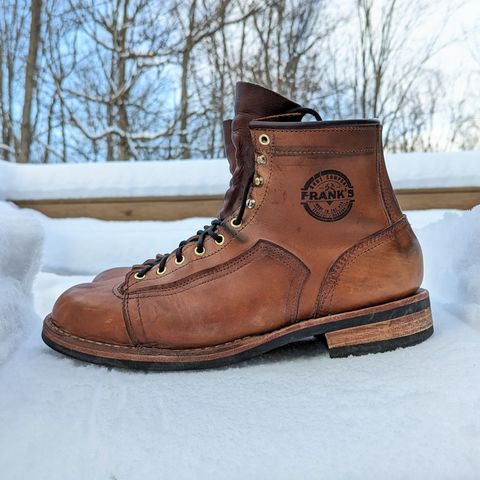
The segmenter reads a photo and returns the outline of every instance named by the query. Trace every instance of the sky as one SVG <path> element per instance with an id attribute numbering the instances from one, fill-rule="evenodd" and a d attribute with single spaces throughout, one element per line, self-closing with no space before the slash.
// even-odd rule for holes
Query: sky
<path id="1" fill-rule="evenodd" d="M 428 66 L 443 73 L 445 91 L 438 93 L 443 96 L 439 100 L 439 109 L 431 136 L 442 144 L 442 136 L 448 137 L 451 129 L 450 118 L 452 108 L 463 99 L 469 99 L 467 109 L 480 119 L 480 0 L 433 0 L 431 12 L 426 21 L 422 22 L 419 29 L 419 41 L 427 40 L 433 35 L 439 34 L 439 44 L 444 46 L 428 61 Z"/>
<path id="2" fill-rule="evenodd" d="M 428 36 L 444 23 L 445 15 L 448 17 L 440 34 L 441 42 L 447 45 L 431 59 L 431 65 L 441 70 L 450 80 L 450 87 L 460 90 L 470 86 L 474 89 L 474 71 L 480 71 L 480 0 L 458 0 L 454 1 L 438 0 L 435 7 L 435 15 L 428 24 L 424 25 L 424 34 Z M 475 65 L 474 55 L 478 57 Z M 477 76 L 477 85 L 479 80 Z"/>

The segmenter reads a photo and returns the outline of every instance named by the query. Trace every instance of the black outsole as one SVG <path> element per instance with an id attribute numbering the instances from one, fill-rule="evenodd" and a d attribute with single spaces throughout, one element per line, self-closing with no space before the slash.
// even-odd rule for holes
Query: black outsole
<path id="1" fill-rule="evenodd" d="M 56 343 L 42 332 L 42 339 L 51 348 L 63 354 L 79 360 L 115 368 L 134 369 L 151 371 L 191 370 L 198 369 L 217 368 L 252 359 L 257 356 L 284 346 L 293 343 L 315 336 L 321 337 L 326 333 L 337 330 L 390 320 L 422 311 L 430 307 L 430 303 L 428 297 L 423 300 L 389 310 L 382 311 L 330 323 L 323 324 L 305 328 L 294 331 L 244 351 L 225 357 L 208 360 L 185 362 L 170 362 L 122 360 L 87 354 L 67 348 Z M 395 339 L 376 342 L 356 346 L 340 347 L 329 349 L 329 353 L 332 358 L 354 355 L 362 355 L 370 353 L 377 353 L 418 344 L 431 336 L 433 332 L 433 327 L 412 335 Z"/>

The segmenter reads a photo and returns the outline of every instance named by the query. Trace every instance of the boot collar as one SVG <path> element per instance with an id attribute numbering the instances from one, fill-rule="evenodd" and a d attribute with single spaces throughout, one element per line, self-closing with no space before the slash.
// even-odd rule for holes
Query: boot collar
<path id="1" fill-rule="evenodd" d="M 256 119 L 278 115 L 286 115 L 300 108 L 299 104 L 261 86 L 246 82 L 238 82 L 236 86 L 235 103 L 235 115 L 231 125 L 232 132 L 231 137 L 232 143 L 235 149 L 235 167 L 229 187 L 224 198 L 224 206 L 220 214 L 220 218 L 225 218 L 233 214 L 240 205 L 245 185 L 254 172 L 254 147 L 250 135 L 250 122 Z M 292 121 L 296 116 L 288 116 Z"/>

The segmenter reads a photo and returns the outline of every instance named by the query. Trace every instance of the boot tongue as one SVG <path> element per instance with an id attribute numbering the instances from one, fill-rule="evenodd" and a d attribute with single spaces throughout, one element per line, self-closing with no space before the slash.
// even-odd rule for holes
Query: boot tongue
<path id="1" fill-rule="evenodd" d="M 229 187 L 224 198 L 224 206 L 220 214 L 220 218 L 224 218 L 232 214 L 239 206 L 244 186 L 255 170 L 255 149 L 251 139 L 249 125 L 252 120 L 259 118 L 287 113 L 291 110 L 300 107 L 300 105 L 272 91 L 258 85 L 245 82 L 238 82 L 236 86 L 235 105 L 235 116 L 231 124 L 232 134 L 232 141 L 235 148 L 235 167 Z"/>
<path id="2" fill-rule="evenodd" d="M 256 118 L 286 113 L 290 110 L 300 107 L 300 105 L 284 97 L 277 93 L 255 84 L 244 82 L 238 82 L 236 86 L 235 105 L 235 116 L 233 122 L 233 130 L 235 131 L 239 124 L 243 124 L 244 120 L 248 118 L 248 122 Z"/>
<path id="3" fill-rule="evenodd" d="M 223 129 L 224 149 L 229 165 L 229 169 L 232 176 L 236 168 L 235 146 L 232 141 L 232 120 L 224 120 L 223 123 Z"/>

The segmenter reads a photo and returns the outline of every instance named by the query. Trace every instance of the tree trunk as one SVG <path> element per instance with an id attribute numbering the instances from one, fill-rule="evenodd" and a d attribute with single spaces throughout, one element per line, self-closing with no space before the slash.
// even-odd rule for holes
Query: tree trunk
<path id="1" fill-rule="evenodd" d="M 127 137 L 129 130 L 129 123 L 127 110 L 128 94 L 128 89 L 125 89 L 124 93 L 118 97 L 119 127 L 123 133 L 120 138 L 119 147 L 119 159 L 123 161 L 129 160 L 131 154 Z M 125 52 L 126 38 L 126 33 L 128 22 L 127 16 L 128 14 L 128 5 L 129 1 L 125 0 L 123 6 L 123 12 L 122 21 L 118 33 L 118 46 L 121 53 Z M 126 82 L 126 60 L 122 55 L 118 55 L 118 86 L 119 90 L 125 88 Z"/>
<path id="2" fill-rule="evenodd" d="M 41 22 L 42 0 L 32 0 L 31 5 L 31 18 L 28 56 L 26 68 L 25 83 L 25 92 L 22 117 L 20 149 L 20 156 L 17 160 L 21 163 L 26 163 L 30 161 L 30 150 L 32 135 L 31 115 L 32 109 L 32 101 L 34 92 L 36 85 L 37 61 L 38 53 L 40 46 L 40 32 Z"/>
<path id="3" fill-rule="evenodd" d="M 120 96 L 118 104 L 119 120 L 119 127 L 122 132 L 120 139 L 119 146 L 119 159 L 123 161 L 129 160 L 130 156 L 130 151 L 128 139 L 129 125 L 127 110 L 126 105 L 127 97 Z M 125 60 L 120 60 L 120 66 L 119 75 L 120 79 L 125 78 Z M 126 83 L 121 81 L 121 84 L 123 85 Z"/>
<path id="4" fill-rule="evenodd" d="M 188 29 L 182 54 L 181 65 L 181 87 L 180 110 L 180 116 L 179 120 L 180 126 L 179 140 L 180 144 L 180 157 L 183 159 L 188 159 L 191 155 L 191 151 L 187 136 L 189 109 L 188 80 L 190 72 L 190 60 L 192 51 L 194 44 L 193 34 L 196 23 L 197 0 L 192 0 L 189 10 Z"/>
<path id="5" fill-rule="evenodd" d="M 190 150 L 187 133 L 188 125 L 189 104 L 188 97 L 188 80 L 190 61 L 190 47 L 187 47 L 182 54 L 182 62 L 181 66 L 182 70 L 181 81 L 180 119 L 180 129 L 179 138 L 181 150 L 180 155 L 181 159 L 186 159 L 190 158 Z"/>
<path id="6" fill-rule="evenodd" d="M 3 68 L 4 52 L 3 45 L 0 41 L 0 61 L 2 62 L 0 65 L 0 93 L 1 125 L 1 138 L 0 142 L 6 146 L 10 146 L 9 133 L 7 123 L 8 123 L 7 116 L 6 107 L 6 103 L 4 97 L 4 66 Z M 9 160 L 9 151 L 5 148 L 0 149 L 0 154 L 4 160 Z"/>

